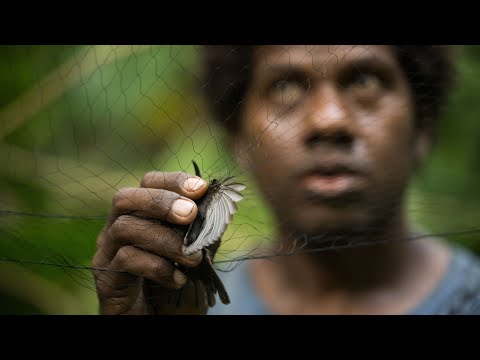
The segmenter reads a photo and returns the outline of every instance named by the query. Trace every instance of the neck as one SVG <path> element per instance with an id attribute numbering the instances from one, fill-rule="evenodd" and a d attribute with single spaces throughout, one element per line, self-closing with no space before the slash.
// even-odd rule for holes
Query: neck
<path id="1" fill-rule="evenodd" d="M 398 216 L 392 218 L 382 226 L 372 226 L 370 231 L 345 231 L 323 236 L 320 242 L 317 237 L 311 237 L 311 241 L 303 249 L 294 250 L 296 236 L 286 236 L 288 229 L 278 228 L 278 239 L 285 256 L 275 256 L 273 261 L 260 260 L 253 262 L 250 267 L 255 285 L 264 301 L 275 313 L 295 314 L 299 313 L 312 314 L 349 314 L 353 313 L 366 314 L 380 313 L 387 314 L 399 314 L 404 313 L 415 306 L 432 292 L 444 275 L 450 260 L 450 250 L 433 239 L 406 241 L 410 232 L 399 210 Z M 377 245 L 355 246 L 358 241 Z M 342 249 L 336 248 L 340 238 Z"/>
<path id="2" fill-rule="evenodd" d="M 358 231 L 342 231 L 326 233 L 321 236 L 304 237 L 303 250 L 296 251 L 293 247 L 300 245 L 296 235 L 287 236 L 289 230 L 279 228 L 279 240 L 283 249 L 292 249 L 291 253 L 295 255 L 281 257 L 277 264 L 284 269 L 286 281 L 302 286 L 317 288 L 317 290 L 334 289 L 339 289 L 356 292 L 377 288 L 395 281 L 404 271 L 414 259 L 416 242 L 403 241 L 408 237 L 408 230 L 403 217 L 400 212 L 397 216 L 393 217 L 382 226 L 371 226 L 370 230 Z"/>

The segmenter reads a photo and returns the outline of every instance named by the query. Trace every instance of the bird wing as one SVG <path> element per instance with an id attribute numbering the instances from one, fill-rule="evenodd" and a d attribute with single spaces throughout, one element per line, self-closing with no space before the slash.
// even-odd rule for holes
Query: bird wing
<path id="1" fill-rule="evenodd" d="M 240 192 L 246 189 L 246 186 L 244 184 L 238 183 L 234 183 L 227 186 L 227 187 L 232 189 L 238 192 Z"/>
<path id="2" fill-rule="evenodd" d="M 214 196 L 206 212 L 205 220 L 202 228 L 197 238 L 190 246 L 185 249 L 185 254 L 189 255 L 220 240 L 233 218 L 233 216 L 237 211 L 236 201 L 237 202 L 243 199 L 243 195 L 233 188 L 229 186 L 221 186 L 218 192 Z M 237 189 L 241 189 L 240 185 Z"/>

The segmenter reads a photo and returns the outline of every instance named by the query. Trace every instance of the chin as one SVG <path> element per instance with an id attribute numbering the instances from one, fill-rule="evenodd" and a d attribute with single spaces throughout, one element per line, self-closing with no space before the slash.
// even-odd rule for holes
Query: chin
<path id="1" fill-rule="evenodd" d="M 368 212 L 351 209 L 333 209 L 327 208 L 322 210 L 312 211 L 298 211 L 293 219 L 292 226 L 299 234 L 311 236 L 326 234 L 349 234 L 358 232 L 361 228 L 368 228 L 371 221 L 369 221 L 369 216 Z"/>

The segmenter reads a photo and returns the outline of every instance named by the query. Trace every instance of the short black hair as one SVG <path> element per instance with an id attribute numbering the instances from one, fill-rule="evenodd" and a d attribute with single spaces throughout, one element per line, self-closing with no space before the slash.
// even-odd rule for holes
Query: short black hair
<path id="1" fill-rule="evenodd" d="M 229 133 L 235 133 L 239 128 L 242 105 L 251 82 L 254 57 L 257 46 L 251 45 L 207 45 L 202 47 L 203 61 L 203 68 L 202 91 L 216 121 L 226 128 Z M 453 86 L 456 73 L 454 52 L 451 46 L 441 45 L 392 45 L 398 61 L 406 76 L 412 91 L 415 106 L 417 125 L 422 126 L 428 125 L 434 129 L 443 107 L 447 102 Z M 424 124 L 425 120 L 433 124 Z"/>

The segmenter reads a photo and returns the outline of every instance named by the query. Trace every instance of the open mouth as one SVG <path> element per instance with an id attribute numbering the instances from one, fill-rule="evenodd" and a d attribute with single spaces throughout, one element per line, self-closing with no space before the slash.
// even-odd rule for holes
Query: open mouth
<path id="1" fill-rule="evenodd" d="M 307 191 L 312 195 L 317 195 L 324 198 L 334 198 L 361 191 L 366 185 L 366 179 L 364 175 L 359 172 L 349 168 L 338 166 L 332 167 L 324 167 L 315 169 L 302 176 L 300 182 L 303 189 Z"/>

